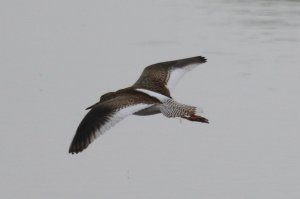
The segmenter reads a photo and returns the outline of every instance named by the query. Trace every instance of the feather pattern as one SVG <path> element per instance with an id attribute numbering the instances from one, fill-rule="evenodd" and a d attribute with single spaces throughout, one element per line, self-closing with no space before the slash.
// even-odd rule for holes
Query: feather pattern
<path id="1" fill-rule="evenodd" d="M 141 75 L 134 85 L 117 91 L 107 93 L 101 96 L 99 101 L 93 105 L 88 107 L 89 111 L 78 126 L 76 132 L 69 149 L 69 153 L 78 153 L 82 151 L 99 136 L 116 124 L 128 116 L 133 114 L 138 115 L 151 115 L 161 113 L 167 117 L 180 117 L 192 121 L 208 123 L 207 119 L 197 114 L 198 109 L 195 107 L 179 103 L 172 99 L 169 89 L 173 89 L 179 80 L 183 77 L 185 73 L 191 70 L 201 63 L 206 63 L 206 58 L 199 56 L 198 57 L 194 57 L 158 63 L 146 67 Z"/>
<path id="2" fill-rule="evenodd" d="M 206 62 L 205 58 L 201 56 L 196 56 L 198 57 L 194 57 L 183 59 L 171 61 L 163 62 L 151 65 L 145 68 L 139 79 L 137 81 L 132 87 L 151 90 L 155 92 L 160 93 L 166 96 L 170 97 L 170 90 L 168 89 L 173 89 L 177 83 L 183 76 L 187 72 L 194 68 L 198 65 Z"/>
<path id="3" fill-rule="evenodd" d="M 83 119 L 78 127 L 75 135 L 69 149 L 69 153 L 77 153 L 83 150 L 98 137 L 109 129 L 117 123 L 128 116 L 133 114 L 146 108 L 148 108 L 154 104 L 151 99 L 146 100 L 146 99 L 137 95 L 122 95 L 116 98 L 94 105 L 92 108 Z"/>
<path id="4" fill-rule="evenodd" d="M 192 106 L 183 104 L 176 101 L 169 97 L 163 95 L 159 93 L 154 92 L 146 89 L 135 89 L 138 91 L 142 92 L 158 99 L 158 100 L 162 103 L 156 106 L 158 106 L 161 113 L 165 116 L 169 118 L 174 117 L 181 117 L 194 114 L 202 113 L 202 109 Z"/>
<path id="5" fill-rule="evenodd" d="M 170 99 L 161 104 L 160 105 L 160 110 L 163 115 L 169 118 L 174 117 L 180 117 L 187 116 L 192 114 L 196 114 L 197 110 L 197 107 L 192 106 L 179 103 L 172 99 Z"/>

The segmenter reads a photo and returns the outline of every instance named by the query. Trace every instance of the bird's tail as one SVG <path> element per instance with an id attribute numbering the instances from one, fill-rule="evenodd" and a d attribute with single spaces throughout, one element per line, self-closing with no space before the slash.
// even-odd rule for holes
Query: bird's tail
<path id="1" fill-rule="evenodd" d="M 160 109 L 161 113 L 167 117 L 171 118 L 174 117 L 180 117 L 191 121 L 195 121 L 205 123 L 209 123 L 208 119 L 207 119 L 199 115 L 203 112 L 201 108 L 199 108 L 192 106 L 179 103 L 172 99 L 168 99 L 167 101 L 163 102 L 163 103 L 160 107 Z"/>

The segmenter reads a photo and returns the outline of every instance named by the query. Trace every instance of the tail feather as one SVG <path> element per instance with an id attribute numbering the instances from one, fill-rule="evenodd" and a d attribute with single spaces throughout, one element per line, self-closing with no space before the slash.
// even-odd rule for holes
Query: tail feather
<path id="1" fill-rule="evenodd" d="M 198 114 L 203 113 L 203 109 L 188 105 L 182 104 L 177 102 L 172 99 L 170 99 L 162 103 L 160 106 L 160 109 L 161 113 L 167 117 L 171 118 L 172 117 L 180 117 L 191 121 L 195 121 L 205 123 L 209 123 L 208 119 L 204 118 Z"/>

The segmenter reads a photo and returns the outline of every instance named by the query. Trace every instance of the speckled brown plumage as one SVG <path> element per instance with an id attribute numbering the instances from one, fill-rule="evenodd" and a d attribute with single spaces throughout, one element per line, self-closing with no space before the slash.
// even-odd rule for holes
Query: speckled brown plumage
<path id="1" fill-rule="evenodd" d="M 199 56 L 190 58 L 158 63 L 146 67 L 140 77 L 133 86 L 107 93 L 101 96 L 99 101 L 86 109 L 90 109 L 77 128 L 76 132 L 69 149 L 69 153 L 77 153 L 82 151 L 101 134 L 126 117 L 133 114 L 138 115 L 151 115 L 161 113 L 168 117 L 181 117 L 191 121 L 206 122 L 208 123 L 208 120 L 196 114 L 196 107 L 191 106 L 178 103 L 172 99 L 168 86 L 168 82 L 175 82 L 179 80 L 183 74 L 187 71 L 188 67 L 194 64 L 200 64 L 207 61 L 204 57 Z M 161 96 L 164 96 L 162 98 L 167 100 L 160 100 Z M 173 77 L 173 81 L 169 80 Z"/>
<path id="2" fill-rule="evenodd" d="M 124 89 L 118 92 L 120 93 L 115 94 L 116 98 L 106 100 L 102 102 L 97 103 L 91 107 L 91 109 L 84 118 L 81 122 L 77 129 L 76 133 L 70 146 L 69 151 L 71 153 L 76 153 L 80 152 L 88 146 L 92 141 L 96 139 L 96 132 L 100 130 L 101 126 L 105 125 L 109 120 L 118 110 L 126 108 L 126 107 L 141 103 L 144 104 L 151 104 L 160 103 L 160 101 L 154 98 L 143 93 L 128 89 Z"/>
<path id="3" fill-rule="evenodd" d="M 191 64 L 198 63 L 198 64 L 205 63 L 206 59 L 202 56 L 199 56 L 195 57 L 177 60 L 158 63 L 149 66 L 145 68 L 143 72 L 139 78 L 133 86 L 134 87 L 148 89 L 162 94 L 166 96 L 170 97 L 170 92 L 168 88 L 167 87 L 167 83 L 169 79 L 170 75 L 170 74 L 174 69 L 179 68 L 183 68 Z"/>

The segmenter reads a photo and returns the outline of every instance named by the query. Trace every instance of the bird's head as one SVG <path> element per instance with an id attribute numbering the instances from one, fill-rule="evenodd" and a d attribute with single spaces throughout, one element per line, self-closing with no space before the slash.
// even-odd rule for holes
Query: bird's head
<path id="1" fill-rule="evenodd" d="M 103 94 L 100 98 L 100 103 L 111 99 L 115 98 L 116 94 L 115 92 L 108 92 L 110 93 Z"/>

